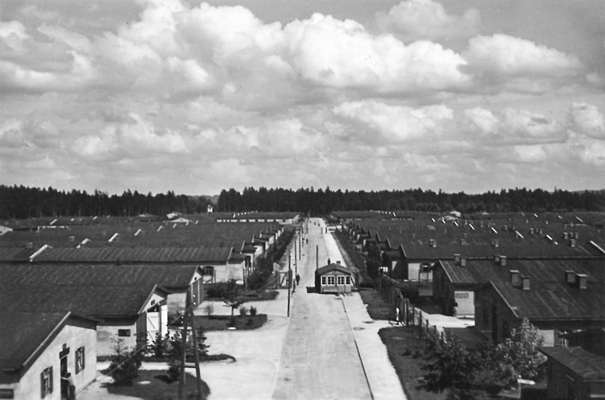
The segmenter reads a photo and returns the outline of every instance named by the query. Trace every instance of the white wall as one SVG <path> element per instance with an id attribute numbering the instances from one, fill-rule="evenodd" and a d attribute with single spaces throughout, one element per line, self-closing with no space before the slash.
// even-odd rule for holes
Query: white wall
<path id="1" fill-rule="evenodd" d="M 454 291 L 454 297 L 457 305 L 454 309 L 455 316 L 465 316 L 474 317 L 475 313 L 474 300 L 474 291 Z"/>
<path id="2" fill-rule="evenodd" d="M 120 344 L 120 347 L 125 350 L 133 350 L 136 346 L 136 323 L 129 324 L 117 325 L 98 325 L 97 330 L 97 352 L 98 356 L 107 356 L 116 354 L 116 347 L 119 340 Z M 118 337 L 118 330 L 122 329 L 130 329 L 131 333 L 130 337 Z"/>
<path id="3" fill-rule="evenodd" d="M 13 388 L 15 400 L 41 399 L 41 383 L 40 374 L 46 368 L 52 366 L 53 370 L 53 392 L 42 399 L 47 400 L 60 400 L 61 396 L 60 365 L 59 355 L 65 343 L 70 349 L 68 356 L 68 370 L 72 375 L 76 389 L 78 392 L 95 379 L 96 373 L 96 361 L 97 353 L 95 330 L 70 325 L 66 325 L 51 343 L 30 367 L 17 384 L 8 385 L 0 384 L 0 388 Z M 81 346 L 85 346 L 85 368 L 76 375 L 75 371 L 75 351 Z"/>

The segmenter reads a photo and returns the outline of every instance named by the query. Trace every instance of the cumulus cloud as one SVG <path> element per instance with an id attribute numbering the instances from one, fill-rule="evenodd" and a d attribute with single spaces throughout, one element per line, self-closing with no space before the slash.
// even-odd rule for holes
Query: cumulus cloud
<path id="1" fill-rule="evenodd" d="M 489 36 L 479 36 L 469 39 L 468 49 L 463 53 L 472 69 L 498 76 L 538 76 L 561 77 L 576 75 L 582 69 L 582 64 L 575 56 L 566 54 L 560 51 L 537 44 L 531 41 L 503 34 L 496 34 Z"/>
<path id="2" fill-rule="evenodd" d="M 605 140 L 605 118 L 602 112 L 594 105 L 586 103 L 573 103 L 570 110 L 571 124 L 571 129 L 597 139 Z"/>
<path id="3" fill-rule="evenodd" d="M 453 119 L 453 110 L 443 105 L 436 105 L 417 108 L 390 105 L 372 100 L 367 101 L 349 102 L 338 105 L 333 110 L 335 114 L 357 123 L 359 127 L 365 127 L 371 131 L 379 133 L 385 139 L 391 142 L 403 142 L 416 139 L 422 139 L 429 140 L 444 133 L 447 123 Z"/>
<path id="4" fill-rule="evenodd" d="M 386 31 L 395 33 L 404 40 L 411 41 L 422 39 L 428 39 L 433 40 L 467 38 L 477 33 L 480 25 L 480 12 L 475 9 L 468 9 L 461 16 L 448 14 L 441 3 L 431 0 L 405 0 L 394 6 L 387 13 L 379 12 L 376 16 L 379 26 Z"/>
<path id="5" fill-rule="evenodd" d="M 495 112 L 481 107 L 476 107 L 464 110 L 465 120 L 461 121 L 471 133 L 477 134 L 479 139 L 492 141 L 495 144 L 510 144 L 515 143 L 526 144 L 537 143 L 560 142 L 566 140 L 565 127 L 560 121 L 549 118 L 542 114 L 529 111 L 507 108 L 499 112 Z"/>
<path id="6" fill-rule="evenodd" d="M 435 43 L 427 41 L 418 41 L 407 46 L 392 36 L 388 35 L 373 36 L 360 24 L 351 20 L 339 20 L 316 13 L 308 20 L 292 22 L 284 28 L 289 40 L 289 51 L 295 67 L 304 78 L 316 83 L 339 88 L 348 87 L 361 87 L 375 89 L 382 92 L 403 91 L 421 91 L 425 89 L 437 90 L 457 88 L 469 83 L 469 77 L 460 71 L 460 67 L 466 64 L 465 60 L 458 54 Z"/>
<path id="7" fill-rule="evenodd" d="M 157 133 L 153 124 L 145 120 L 136 114 L 131 113 L 129 122 L 107 125 L 99 135 L 87 135 L 76 139 L 72 147 L 75 153 L 82 156 L 100 158 L 112 155 L 126 155 L 137 158 L 142 157 L 147 157 L 151 154 L 158 153 L 176 154 L 188 152 L 187 147 L 183 138 L 179 133 L 169 131 L 162 134 Z"/>
<path id="8" fill-rule="evenodd" d="M 538 175 L 540 162 L 554 171 L 569 170 L 570 163 L 589 169 L 602 164 L 604 97 L 594 91 L 603 72 L 589 65 L 585 68 L 575 56 L 514 36 L 500 34 L 477 36 L 481 18 L 474 9 L 452 12 L 433 0 L 405 0 L 377 16 L 382 29 L 376 30 L 355 20 L 318 13 L 267 23 L 247 8 L 177 0 L 140 0 L 130 3 L 108 0 L 86 4 L 19 5 L 0 25 L 0 175 L 29 183 L 60 184 L 119 190 L 133 185 L 143 190 L 205 191 L 206 183 L 216 190 L 228 185 L 316 184 L 320 182 L 342 187 L 379 187 L 424 183 L 457 189 L 467 187 L 469 174 L 479 174 L 477 185 L 493 181 L 503 163 L 513 184 L 520 164 Z M 577 98 L 591 102 L 568 105 Z M 593 91 L 584 96 L 575 94 L 584 89 Z"/>
<path id="9" fill-rule="evenodd" d="M 517 156 L 517 160 L 524 162 L 532 163 L 541 162 L 545 160 L 547 156 L 542 145 L 518 145 L 513 147 L 514 154 Z"/>

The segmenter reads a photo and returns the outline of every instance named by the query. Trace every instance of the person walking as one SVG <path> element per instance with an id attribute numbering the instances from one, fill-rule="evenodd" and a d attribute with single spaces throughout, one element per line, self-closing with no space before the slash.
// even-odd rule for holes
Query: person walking
<path id="1" fill-rule="evenodd" d="M 296 278 L 296 285 L 298 286 L 300 282 L 301 276 L 300 278 L 300 274 L 297 274 L 295 280 Z"/>

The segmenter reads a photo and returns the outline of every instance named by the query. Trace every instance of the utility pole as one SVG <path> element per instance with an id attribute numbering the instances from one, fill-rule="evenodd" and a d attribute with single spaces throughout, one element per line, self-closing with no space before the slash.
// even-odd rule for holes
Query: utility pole
<path id="1" fill-rule="evenodd" d="M 318 245 L 316 245 L 316 271 L 318 268 Z"/>
<path id="2" fill-rule="evenodd" d="M 198 340 L 197 336 L 196 329 L 193 322 L 193 307 L 191 301 L 191 293 L 189 288 L 187 294 L 187 298 L 186 302 L 189 316 L 191 320 L 192 331 L 194 351 L 195 358 L 196 380 L 196 385 L 197 399 L 201 400 L 202 396 L 201 378 L 200 365 L 199 365 Z"/>
<path id="3" fill-rule="evenodd" d="M 287 308 L 287 317 L 291 316 L 290 315 L 290 301 L 291 291 L 290 293 L 291 285 L 291 256 L 290 258 L 291 253 L 289 253 L 288 260 L 288 268 L 287 285 L 288 289 Z"/>
<path id="4" fill-rule="evenodd" d="M 295 239 L 294 244 L 294 260 L 295 270 L 297 270 L 297 242 Z"/>

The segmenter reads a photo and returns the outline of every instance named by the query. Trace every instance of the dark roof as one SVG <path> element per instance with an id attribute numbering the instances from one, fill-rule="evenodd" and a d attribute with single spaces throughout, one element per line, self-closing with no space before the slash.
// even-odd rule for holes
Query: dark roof
<path id="1" fill-rule="evenodd" d="M 70 312 L 45 313 L 41 312 L 13 312 L 1 311 L 0 316 L 0 352 L 0 383 L 9 383 L 18 381 L 26 369 L 52 340 L 64 325 L 74 318 Z M 88 321 L 91 327 L 94 327 L 94 322 Z"/>
<path id="2" fill-rule="evenodd" d="M 71 285 L 45 285 L 47 286 L 5 288 L 0 291 L 0 303 L 7 312 L 64 312 L 71 311 L 77 314 L 103 321 L 110 319 L 135 320 L 141 308 L 152 293 L 158 290 L 155 285 L 111 285 L 101 286 L 81 285 L 77 286 Z"/>
<path id="3" fill-rule="evenodd" d="M 337 264 L 333 263 L 322 267 L 317 270 L 317 274 L 321 275 L 328 272 L 337 271 L 342 272 L 348 274 L 353 274 L 353 271 L 347 268 L 340 264 Z"/>
<path id="4" fill-rule="evenodd" d="M 539 349 L 550 358 L 549 359 L 558 362 L 586 380 L 601 379 L 605 379 L 605 357 L 593 354 L 579 347 L 564 347 L 558 346 L 556 347 L 543 347 Z"/>
<path id="5" fill-rule="evenodd" d="M 123 265 L 101 264 L 42 264 L 29 263 L 25 264 L 0 264 L 0 288 L 45 286 L 52 285 L 67 286 L 71 285 L 80 286 L 133 286 L 140 285 L 150 289 L 154 284 L 166 289 L 182 289 L 187 288 L 199 266 L 195 265 Z"/>
<path id="6" fill-rule="evenodd" d="M 0 262 L 21 261 L 29 261 L 29 256 L 34 253 L 35 249 L 30 248 L 18 247 L 0 247 Z"/>
<path id="7" fill-rule="evenodd" d="M 47 249 L 34 258 L 34 262 L 109 262 L 132 263 L 191 263 L 195 262 L 204 263 L 226 263 L 232 251 L 232 247 L 217 247 L 209 248 L 205 247 L 165 248 L 152 248 L 138 247 L 134 248 L 126 247 L 96 247 L 92 248 L 84 247 L 79 248 L 51 248 Z"/>
<path id="8" fill-rule="evenodd" d="M 588 288 L 583 290 L 566 284 L 562 282 L 530 282 L 530 290 L 523 290 L 506 281 L 494 282 L 489 282 L 498 295 L 518 318 L 527 318 L 531 321 L 559 321 L 563 320 L 580 321 L 605 321 L 605 282 L 589 282 Z"/>
<path id="9" fill-rule="evenodd" d="M 459 266 L 452 261 L 444 260 L 439 261 L 449 280 L 455 284 L 483 284 L 489 281 L 510 281 L 510 270 L 518 270 L 522 275 L 527 276 L 533 281 L 540 282 L 563 282 L 566 270 L 571 270 L 577 273 L 587 274 L 589 282 L 605 281 L 605 259 L 600 258 L 584 259 L 507 259 L 506 266 L 501 266 L 490 260 L 467 260 L 465 267 Z"/>

